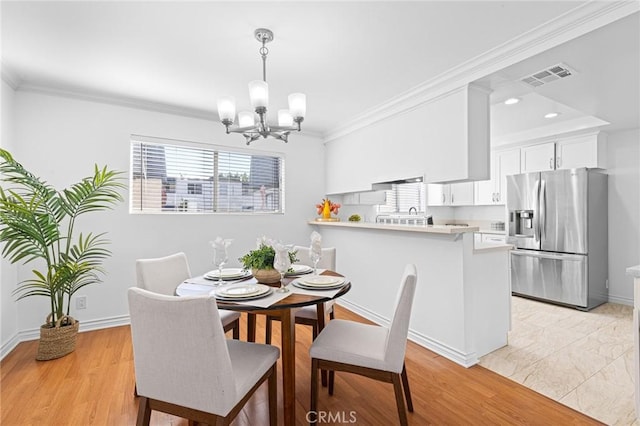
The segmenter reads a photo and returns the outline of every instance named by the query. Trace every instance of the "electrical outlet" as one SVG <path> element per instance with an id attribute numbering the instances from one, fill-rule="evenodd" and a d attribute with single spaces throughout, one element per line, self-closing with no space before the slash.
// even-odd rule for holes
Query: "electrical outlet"
<path id="1" fill-rule="evenodd" d="M 78 296 L 76 299 L 76 309 L 80 310 L 88 308 L 87 307 L 87 297 L 85 296 Z"/>

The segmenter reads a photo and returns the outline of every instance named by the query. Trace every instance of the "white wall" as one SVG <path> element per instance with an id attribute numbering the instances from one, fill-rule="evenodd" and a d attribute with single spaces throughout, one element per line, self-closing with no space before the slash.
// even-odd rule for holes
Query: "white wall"
<path id="1" fill-rule="evenodd" d="M 314 205 L 324 197 L 324 175 L 323 146 L 320 139 L 293 133 L 288 144 L 271 139 L 256 142 L 251 146 L 258 150 L 283 152 L 285 156 L 286 190 L 286 213 L 281 215 L 132 215 L 128 213 L 128 202 L 122 203 L 113 211 L 89 215 L 79 224 L 92 232 L 108 231 L 113 256 L 104 264 L 108 273 L 103 283 L 86 287 L 77 294 L 87 295 L 87 309 L 76 312 L 72 305 L 72 315 L 81 320 L 81 330 L 106 325 L 109 318 L 113 323 L 127 321 L 126 288 L 135 285 L 134 259 L 160 256 L 179 251 L 187 253 L 193 274 L 213 269 L 210 259 L 212 251 L 208 243 L 218 235 L 234 239 L 229 257 L 237 265 L 237 258 L 255 246 L 256 238 L 262 234 L 288 242 L 307 245 L 310 231 L 305 222 L 316 215 Z M 217 122 L 132 108 L 36 93 L 17 91 L 15 98 L 15 135 L 14 156 L 26 167 L 58 188 L 65 187 L 92 173 L 94 163 L 129 173 L 130 134 L 135 134 L 241 147 L 246 147 L 242 135 L 225 135 L 223 126 Z M 18 322 L 20 330 L 35 331 L 44 321 L 47 311 L 47 298 L 29 298 L 19 303 Z M 29 277 L 31 268 L 22 265 L 18 270 L 19 280 Z"/>
<path id="2" fill-rule="evenodd" d="M 631 305 L 633 301 L 633 281 L 631 277 L 625 275 L 626 268 L 640 264 L 640 129 L 631 130 L 608 134 L 608 163 L 607 172 L 609 176 L 608 184 L 609 272 L 610 287 L 609 292 L 609 301 Z"/>
<path id="3" fill-rule="evenodd" d="M 17 306 L 11 293 L 17 282 L 17 267 L 11 264 L 3 258 L 0 259 L 0 358 L 13 348 L 17 342 L 18 325 L 17 320 Z M 13 89 L 2 80 L 0 88 L 0 96 L 1 100 L 0 113 L 0 147 L 9 151 L 11 151 L 15 145 L 13 129 L 14 119 L 14 105 L 15 93 Z"/>

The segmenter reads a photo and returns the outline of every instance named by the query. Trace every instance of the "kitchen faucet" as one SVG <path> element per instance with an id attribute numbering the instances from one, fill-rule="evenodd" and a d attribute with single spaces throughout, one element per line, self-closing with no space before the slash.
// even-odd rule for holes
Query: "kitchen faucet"
<path id="1" fill-rule="evenodd" d="M 409 215 L 411 215 L 412 209 L 414 212 L 416 216 L 417 214 L 417 208 L 415 207 L 410 207 L 408 213 L 409 211 Z"/>

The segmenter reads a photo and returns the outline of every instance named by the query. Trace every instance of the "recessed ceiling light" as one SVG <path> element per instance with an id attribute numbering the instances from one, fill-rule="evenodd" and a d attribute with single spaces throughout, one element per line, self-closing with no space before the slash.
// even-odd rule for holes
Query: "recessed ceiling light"
<path id="1" fill-rule="evenodd" d="M 520 102 L 520 100 L 521 99 L 513 97 L 515 98 L 510 98 L 505 100 L 504 103 L 504 104 L 508 105 L 512 105 L 516 104 Z"/>
<path id="2" fill-rule="evenodd" d="M 546 114 L 545 114 L 544 118 L 554 118 L 561 114 L 557 112 L 551 112 Z"/>

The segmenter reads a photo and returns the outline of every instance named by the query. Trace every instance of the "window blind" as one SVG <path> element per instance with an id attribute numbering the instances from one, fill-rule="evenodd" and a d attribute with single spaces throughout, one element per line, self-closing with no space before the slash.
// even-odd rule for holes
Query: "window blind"
<path id="1" fill-rule="evenodd" d="M 213 213 L 280 213 L 284 211 L 283 204 L 284 160 L 281 156 L 242 151 L 233 151 L 226 148 L 194 143 L 144 137 L 131 137 L 131 159 L 130 212 L 135 213 L 162 213 L 166 212 Z"/>
<path id="2" fill-rule="evenodd" d="M 411 207 L 415 207 L 418 212 L 425 212 L 426 210 L 425 184 L 422 182 L 415 182 L 413 183 L 393 184 L 391 189 L 386 191 L 386 203 L 378 206 L 378 213 L 408 213 Z"/>

